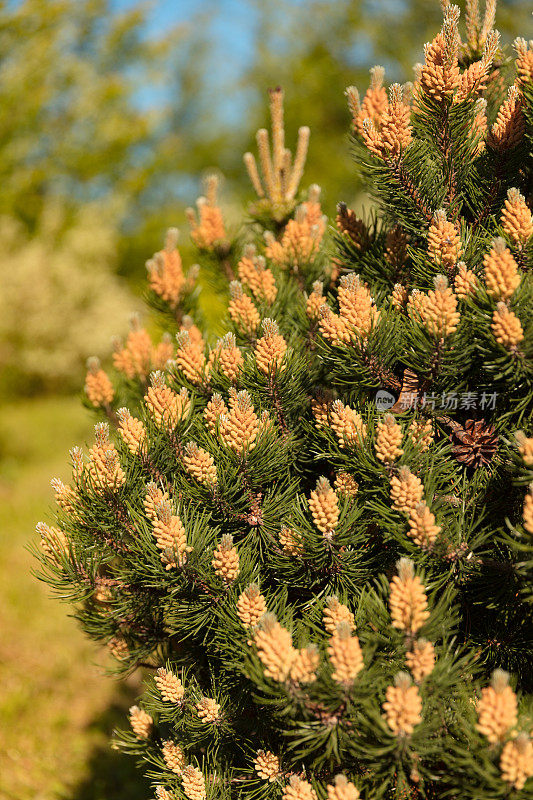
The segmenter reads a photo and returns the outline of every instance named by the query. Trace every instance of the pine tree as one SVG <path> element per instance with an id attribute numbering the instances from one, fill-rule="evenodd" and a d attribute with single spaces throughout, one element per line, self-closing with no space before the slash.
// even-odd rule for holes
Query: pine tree
<path id="1" fill-rule="evenodd" d="M 137 318 L 114 352 L 115 382 L 93 361 L 86 382 L 87 404 L 103 415 L 87 457 L 74 447 L 72 485 L 52 481 L 59 509 L 54 527 L 39 523 L 43 577 L 71 604 L 86 634 L 108 646 L 120 672 L 146 667 L 146 692 L 130 710 L 131 731 L 117 732 L 115 744 L 141 762 L 160 800 L 241 796 L 290 800 L 381 798 L 519 798 L 533 797 L 531 580 L 533 539 L 532 212 L 533 46 L 517 38 L 515 59 L 500 51 L 491 1 L 482 17 L 474 0 L 466 8 L 466 43 L 459 38 L 459 8 L 445 3 L 442 29 L 425 49 L 425 64 L 416 67 L 414 83 L 384 88 L 384 69 L 375 66 L 364 99 L 349 87 L 355 161 L 376 201 L 375 212 L 363 221 L 341 202 L 333 227 L 322 216 L 319 187 L 299 190 L 310 131 L 301 127 L 294 154 L 286 147 L 281 89 L 270 91 L 272 132 L 257 131 L 258 154 L 243 157 L 257 196 L 240 236 L 230 238 L 211 183 L 191 222 L 200 265 L 217 261 L 230 280 L 226 335 L 209 344 L 195 321 L 197 267 L 185 271 L 171 230 L 165 246 L 149 263 L 149 301 L 170 332 L 155 344 Z"/>

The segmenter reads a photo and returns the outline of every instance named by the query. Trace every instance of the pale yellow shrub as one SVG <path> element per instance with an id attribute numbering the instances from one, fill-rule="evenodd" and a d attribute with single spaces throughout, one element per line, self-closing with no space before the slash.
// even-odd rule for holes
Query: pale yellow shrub
<path id="1" fill-rule="evenodd" d="M 118 238 L 112 223 L 112 216 L 94 206 L 81 207 L 74 220 L 68 219 L 59 204 L 49 204 L 34 236 L 30 238 L 21 224 L 9 216 L 0 217 L 2 289 L 0 293 L 0 368 L 55 388 L 79 383 L 85 360 L 90 355 L 108 355 L 112 335 L 125 329 L 131 304 L 127 290 L 112 273 Z"/>

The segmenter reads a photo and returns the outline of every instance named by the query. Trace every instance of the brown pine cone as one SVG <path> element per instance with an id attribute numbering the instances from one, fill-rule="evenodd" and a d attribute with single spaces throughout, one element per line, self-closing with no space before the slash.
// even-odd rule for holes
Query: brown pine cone
<path id="1" fill-rule="evenodd" d="M 498 444 L 498 438 L 494 426 L 486 423 L 484 419 L 476 421 L 467 419 L 464 428 L 456 423 L 450 436 L 450 441 L 454 444 L 453 451 L 455 458 L 460 462 L 475 468 L 486 465 L 491 461 L 497 450 Z"/>

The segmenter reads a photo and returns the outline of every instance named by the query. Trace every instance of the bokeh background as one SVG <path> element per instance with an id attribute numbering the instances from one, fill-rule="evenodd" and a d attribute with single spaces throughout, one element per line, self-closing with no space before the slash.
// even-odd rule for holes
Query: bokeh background
<path id="1" fill-rule="evenodd" d="M 172 224 L 183 229 L 183 252 L 189 264 L 184 210 L 201 192 L 201 175 L 216 168 L 224 176 L 222 202 L 236 220 L 251 194 L 241 155 L 253 146 L 254 131 L 267 123 L 266 88 L 280 84 L 285 88 L 287 137 L 294 138 L 299 124 L 311 126 L 311 143 L 304 185 L 321 184 L 326 212 L 332 213 L 338 199 L 359 207 L 366 202 L 350 157 L 347 135 L 349 122 L 343 91 L 351 83 L 364 92 L 372 64 L 385 65 L 388 82 L 411 80 L 413 63 L 423 60 L 423 44 L 437 32 L 442 14 L 436 0 L 161 0 L 140 5 L 134 0 L 0 0 L 0 658 L 0 800 L 140 800 L 151 795 L 132 765 L 108 748 L 109 736 L 139 689 L 139 675 L 119 685 L 102 672 L 106 659 L 84 639 L 65 610 L 31 574 L 32 560 L 26 549 L 36 521 L 47 514 L 51 504 L 50 476 L 67 479 L 67 449 L 89 438 L 92 421 L 79 402 L 84 363 L 88 355 L 109 356 L 111 335 L 125 332 L 130 311 L 140 308 L 146 260 L 160 246 L 165 229 Z M 530 0 L 500 0 L 496 24 L 508 44 L 516 35 L 533 36 Z M 207 284 L 202 295 L 207 313 L 213 297 Z"/>

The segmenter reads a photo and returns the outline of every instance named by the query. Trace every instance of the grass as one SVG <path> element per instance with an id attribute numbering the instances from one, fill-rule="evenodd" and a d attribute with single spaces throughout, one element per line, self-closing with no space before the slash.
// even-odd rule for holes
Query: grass
<path id="1" fill-rule="evenodd" d="M 92 421 L 77 398 L 48 398 L 1 406 L 0 413 L 0 630 L 0 751 L 3 755 L 0 773 L 0 800 L 144 800 L 152 795 L 131 761 L 108 748 L 112 727 L 124 725 L 126 710 L 141 689 L 138 675 L 121 684 L 103 674 L 104 655 L 84 637 L 68 614 L 68 607 L 51 598 L 48 588 L 31 576 L 34 560 L 26 547 L 32 538 L 36 521 L 48 517 L 53 502 L 49 481 L 53 475 L 68 481 L 68 448 L 90 440 Z"/>

